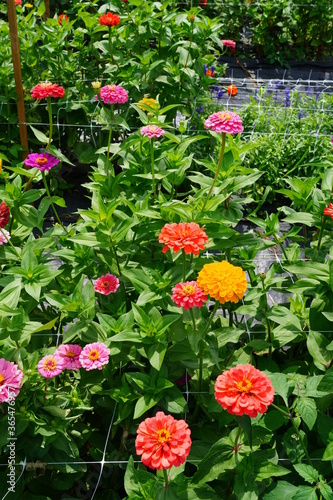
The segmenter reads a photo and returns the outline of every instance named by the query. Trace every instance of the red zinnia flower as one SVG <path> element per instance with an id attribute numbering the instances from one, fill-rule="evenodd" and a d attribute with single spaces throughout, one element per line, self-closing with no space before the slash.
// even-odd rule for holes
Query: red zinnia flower
<path id="1" fill-rule="evenodd" d="M 172 249 L 176 253 L 183 248 L 186 254 L 191 254 L 198 255 L 200 250 L 204 250 L 204 244 L 209 240 L 205 232 L 197 223 L 192 222 L 190 223 L 179 223 L 165 224 L 159 235 L 159 243 L 166 244 L 161 252 L 165 253 L 168 249 Z"/>
<path id="2" fill-rule="evenodd" d="M 0 204 L 0 228 L 2 228 L 3 229 L 8 223 L 10 215 L 10 213 L 8 205 L 3 201 Z"/>
<path id="3" fill-rule="evenodd" d="M 107 275 L 101 277 L 97 279 L 94 285 L 94 290 L 104 295 L 108 295 L 111 293 L 115 293 L 119 286 L 119 279 L 115 276 L 111 274 L 105 274 Z"/>
<path id="4" fill-rule="evenodd" d="M 22 0 L 15 0 L 14 4 L 15 2 L 15 6 L 20 5 L 22 5 Z"/>
<path id="5" fill-rule="evenodd" d="M 63 19 L 66 19 L 64 20 L 69 21 L 69 17 L 65 14 L 61 14 L 58 19 L 58 23 L 62 26 Z"/>
<path id="6" fill-rule="evenodd" d="M 120 24 L 120 18 L 118 15 L 111 12 L 107 12 L 107 13 L 99 17 L 99 24 L 111 27 L 112 26 L 116 26 Z"/>
<path id="7" fill-rule="evenodd" d="M 207 0 L 201 0 L 198 5 L 201 7 L 205 7 L 207 3 Z"/>
<path id="8" fill-rule="evenodd" d="M 57 98 L 61 98 L 64 96 L 65 92 L 64 88 L 61 86 L 57 84 L 53 84 L 50 82 L 43 82 L 45 83 L 40 83 L 35 86 L 31 91 L 31 93 L 32 97 L 38 99 L 47 98 L 50 96 Z"/>
<path id="9" fill-rule="evenodd" d="M 187 281 L 189 282 L 178 283 L 172 290 L 172 294 L 171 298 L 173 302 L 175 302 L 178 307 L 182 307 L 186 310 L 193 307 L 197 307 L 202 308 L 203 304 L 207 299 L 207 296 L 203 292 L 197 285 L 196 281 Z"/>
<path id="10" fill-rule="evenodd" d="M 333 204 L 331 203 L 329 203 L 329 206 L 324 208 L 323 214 L 329 216 L 333 219 Z"/>
<path id="11" fill-rule="evenodd" d="M 258 413 L 262 414 L 266 412 L 268 406 L 273 402 L 274 396 L 274 388 L 269 378 L 263 373 L 249 364 L 243 365 L 240 364 L 218 376 L 215 385 L 215 398 L 219 404 L 231 414 L 239 416 L 246 414 L 252 418 L 256 417 Z"/>
<path id="12" fill-rule="evenodd" d="M 157 412 L 156 416 L 152 418 L 148 418 L 143 422 L 140 423 L 137 431 L 137 437 L 135 443 L 136 451 L 137 455 L 141 455 L 141 460 L 143 464 L 153 469 L 161 470 L 162 469 L 168 469 L 174 466 L 178 466 L 184 463 L 190 451 L 191 444 L 190 431 L 187 424 L 184 420 L 176 420 L 170 415 L 166 415 L 162 412 Z"/>

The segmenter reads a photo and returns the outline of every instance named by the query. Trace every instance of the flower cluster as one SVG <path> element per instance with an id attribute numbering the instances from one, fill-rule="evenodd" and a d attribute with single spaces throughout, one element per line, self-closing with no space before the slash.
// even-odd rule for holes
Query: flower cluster
<path id="1" fill-rule="evenodd" d="M 107 13 L 100 16 L 98 21 L 100 25 L 108 26 L 109 27 L 116 26 L 120 24 L 120 18 L 118 15 L 111 12 L 107 12 Z"/>
<path id="2" fill-rule="evenodd" d="M 165 224 L 159 235 L 159 242 L 165 245 L 162 251 L 164 254 L 169 249 L 176 253 L 183 248 L 186 254 L 191 254 L 198 255 L 200 250 L 204 250 L 204 244 L 209 240 L 205 232 L 197 223 L 192 222 L 190 223 L 178 223 Z"/>
<path id="3" fill-rule="evenodd" d="M 64 88 L 60 85 L 49 82 L 38 83 L 35 87 L 34 86 L 31 90 L 31 96 L 39 100 L 40 99 L 51 97 L 57 98 L 61 98 L 64 96 L 65 92 Z"/>
<path id="4" fill-rule="evenodd" d="M 128 93 L 123 87 L 112 84 L 109 85 L 103 86 L 100 90 L 100 97 L 102 101 L 106 104 L 122 104 L 127 102 L 128 98 Z"/>
<path id="5" fill-rule="evenodd" d="M 8 402 L 10 400 L 17 397 L 19 393 L 21 387 L 21 383 L 24 376 L 23 372 L 22 372 L 14 362 L 10 362 L 0 357 L 0 403 Z"/>

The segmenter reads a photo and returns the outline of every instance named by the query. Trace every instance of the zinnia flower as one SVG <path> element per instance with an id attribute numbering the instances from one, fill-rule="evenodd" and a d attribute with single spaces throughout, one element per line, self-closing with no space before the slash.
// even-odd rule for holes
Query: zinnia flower
<path id="1" fill-rule="evenodd" d="M 52 168 L 59 163 L 60 160 L 52 155 L 46 152 L 40 154 L 39 153 L 35 153 L 29 154 L 27 158 L 24 161 L 25 165 L 34 168 L 32 167 L 37 167 L 40 171 L 44 171 L 44 170 L 48 171 Z"/>
<path id="2" fill-rule="evenodd" d="M 41 375 L 45 378 L 52 378 L 58 375 L 62 372 L 65 367 L 65 363 L 62 357 L 61 357 L 56 353 L 53 355 L 49 355 L 45 356 L 39 361 L 38 366 L 38 370 Z"/>
<path id="3" fill-rule="evenodd" d="M 104 295 L 108 295 L 111 293 L 115 293 L 117 290 L 119 286 L 119 279 L 115 276 L 111 274 L 107 274 L 103 276 L 102 276 L 95 281 L 94 286 L 94 290 Z"/>
<path id="4" fill-rule="evenodd" d="M 101 82 L 99 81 L 95 81 L 91 82 L 91 84 L 94 90 L 98 91 L 101 87 Z"/>
<path id="5" fill-rule="evenodd" d="M 176 253 L 182 248 L 186 254 L 191 254 L 198 255 L 200 250 L 204 250 L 204 244 L 209 240 L 205 232 L 197 223 L 192 222 L 190 223 L 178 223 L 165 224 L 159 235 L 159 243 L 166 244 L 161 252 L 165 253 L 168 249 L 172 249 Z"/>
<path id="6" fill-rule="evenodd" d="M 127 102 L 128 98 L 128 94 L 126 90 L 122 87 L 111 84 L 101 88 L 100 93 L 100 97 L 105 104 L 122 104 Z"/>
<path id="7" fill-rule="evenodd" d="M 3 201 L 1 201 L 0 206 L 0 228 L 2 228 L 3 229 L 8 223 L 10 215 L 10 213 L 8 205 Z"/>
<path id="8" fill-rule="evenodd" d="M 226 47 L 230 47 L 231 48 L 231 52 L 234 53 L 235 53 L 236 42 L 235 42 L 232 40 L 221 40 L 222 44 Z"/>
<path id="9" fill-rule="evenodd" d="M 219 133 L 223 132 L 231 134 L 235 134 L 243 131 L 242 123 L 240 117 L 236 113 L 227 111 L 221 111 L 212 114 L 208 118 L 204 123 L 206 128 Z"/>
<path id="10" fill-rule="evenodd" d="M 243 296 L 246 291 L 247 283 L 245 273 L 240 266 L 234 266 L 226 261 L 206 264 L 204 266 L 198 275 L 197 284 L 203 292 L 223 304 L 226 302 L 230 302 L 237 303 Z"/>
<path id="11" fill-rule="evenodd" d="M 155 137 L 159 138 L 165 134 L 165 131 L 161 128 L 155 125 L 148 125 L 141 128 L 141 135 L 146 136 L 147 136 L 151 139 Z"/>
<path id="12" fill-rule="evenodd" d="M 27 8 L 33 8 L 33 5 L 29 3 L 25 3 L 24 6 Z"/>
<path id="13" fill-rule="evenodd" d="M 14 362 L 10 362 L 2 358 L 0 360 L 0 403 L 7 402 L 12 399 L 16 398 L 20 390 L 22 380 L 24 376 L 23 372 L 22 372 Z"/>
<path id="14" fill-rule="evenodd" d="M 139 108 L 147 112 L 147 110 L 143 107 L 139 105 L 142 104 L 143 104 L 151 108 L 156 111 L 156 110 L 160 109 L 160 106 L 156 99 L 152 98 L 148 98 L 144 97 L 144 98 L 140 100 L 138 104 L 138 108 Z"/>
<path id="15" fill-rule="evenodd" d="M 64 369 L 76 370 L 81 368 L 81 363 L 79 359 L 82 349 L 82 347 L 76 344 L 63 344 L 58 347 L 55 353 L 64 361 Z"/>
<path id="16" fill-rule="evenodd" d="M 112 26 L 116 26 L 120 24 L 120 18 L 118 15 L 111 12 L 107 12 L 106 14 L 100 16 L 99 19 L 99 24 L 102 25 L 111 27 Z"/>
<path id="17" fill-rule="evenodd" d="M 62 27 L 62 23 L 64 19 L 67 21 L 69 21 L 69 17 L 65 14 L 61 14 L 58 19 L 59 26 L 60 24 Z"/>
<path id="18" fill-rule="evenodd" d="M 22 0 L 15 0 L 15 6 L 20 5 L 22 5 Z"/>
<path id="19" fill-rule="evenodd" d="M 241 416 L 245 414 L 252 418 L 256 417 L 258 413 L 262 414 L 266 412 L 268 406 L 273 402 L 274 396 L 274 388 L 269 378 L 263 373 L 249 364 L 243 365 L 240 364 L 218 376 L 215 385 L 215 397 L 218 403 L 232 415 Z"/>
<path id="20" fill-rule="evenodd" d="M 54 84 L 50 82 L 43 82 L 45 83 L 40 83 L 31 89 L 31 94 L 33 98 L 40 99 L 47 98 L 51 96 L 55 98 L 61 98 L 64 96 L 65 92 L 64 88 L 58 84 Z"/>
<path id="21" fill-rule="evenodd" d="M 329 203 L 329 206 L 324 208 L 323 214 L 329 216 L 333 219 L 333 204 L 331 203 Z"/>
<path id="22" fill-rule="evenodd" d="M 198 5 L 201 7 L 205 7 L 207 3 L 207 0 L 201 0 Z"/>
<path id="23" fill-rule="evenodd" d="M 238 89 L 237 89 L 236 85 L 232 85 L 232 84 L 228 86 L 227 91 L 228 95 L 231 96 L 236 96 L 237 94 Z"/>
<path id="24" fill-rule="evenodd" d="M 103 366 L 109 363 L 109 358 L 110 350 L 104 343 L 97 342 L 86 345 L 82 350 L 79 358 L 81 363 L 81 366 L 88 371 L 90 370 L 97 369 L 101 370 Z"/>
<path id="25" fill-rule="evenodd" d="M 197 307 L 202 308 L 203 304 L 207 299 L 207 297 L 197 285 L 196 281 L 187 281 L 189 282 L 178 283 L 172 290 L 172 295 L 171 297 L 172 301 L 176 303 L 177 307 L 182 307 L 186 310 L 193 307 Z"/>
<path id="26" fill-rule="evenodd" d="M 139 424 L 135 445 L 137 455 L 141 456 L 142 463 L 152 469 L 168 469 L 174 466 L 178 466 L 184 463 L 190 451 L 191 444 L 190 431 L 187 424 L 184 420 L 176 420 L 170 415 L 166 415 L 161 411 L 156 413 L 156 417 L 148 418 Z"/>
<path id="27" fill-rule="evenodd" d="M 0 245 L 8 243 L 8 242 L 11 238 L 10 233 L 5 229 L 1 229 L 0 234 Z"/>

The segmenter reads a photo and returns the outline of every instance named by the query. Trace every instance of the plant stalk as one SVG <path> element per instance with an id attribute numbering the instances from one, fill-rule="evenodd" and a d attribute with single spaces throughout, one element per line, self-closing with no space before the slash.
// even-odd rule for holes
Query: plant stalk
<path id="1" fill-rule="evenodd" d="M 5 239 L 8 244 L 9 242 L 10 247 L 12 248 L 18 258 L 21 260 L 22 258 L 18 253 L 16 249 L 10 240 L 3 231 L 1 227 L 0 230 L 0 231 L 2 235 Z"/>
<path id="2" fill-rule="evenodd" d="M 50 200 L 52 208 L 58 222 L 64 230 L 67 235 L 68 235 L 68 231 L 66 229 L 63 225 L 60 219 L 54 204 L 52 200 L 50 199 L 52 198 L 48 187 L 45 175 L 45 171 L 42 171 L 42 177 L 43 181 L 46 191 L 47 195 Z"/>
<path id="3" fill-rule="evenodd" d="M 321 242 L 324 232 L 324 229 L 326 221 L 326 217 L 327 216 L 323 215 L 323 220 L 322 225 L 321 227 L 318 241 L 317 250 L 318 251 L 320 250 Z"/>
<path id="4" fill-rule="evenodd" d="M 221 167 L 225 148 L 226 134 L 225 132 L 222 132 L 222 143 L 221 148 L 220 155 L 216 172 L 213 182 L 208 193 L 202 209 L 201 212 L 203 212 L 209 199 L 217 179 L 220 172 Z"/>
<path id="5" fill-rule="evenodd" d="M 151 164 L 152 180 L 153 188 L 154 204 L 156 201 L 156 196 L 155 179 L 154 160 L 154 140 L 155 139 L 151 138 Z"/>
<path id="6" fill-rule="evenodd" d="M 52 109 L 51 100 L 51 96 L 47 97 L 47 105 L 49 120 L 50 129 L 49 130 L 49 137 L 47 146 L 47 150 L 49 148 L 52 140 L 53 128 Z"/>

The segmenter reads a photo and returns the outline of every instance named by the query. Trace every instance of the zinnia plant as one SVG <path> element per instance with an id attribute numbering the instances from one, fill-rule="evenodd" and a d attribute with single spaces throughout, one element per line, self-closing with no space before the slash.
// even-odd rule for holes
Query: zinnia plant
<path id="1" fill-rule="evenodd" d="M 155 175 L 155 171 L 154 166 L 155 163 L 154 158 L 154 138 L 159 138 L 165 134 L 165 131 L 161 128 L 155 125 L 148 125 L 142 128 L 141 129 L 141 135 L 149 137 L 150 141 L 151 159 L 151 163 L 152 181 L 154 201 L 156 200 Z"/>

